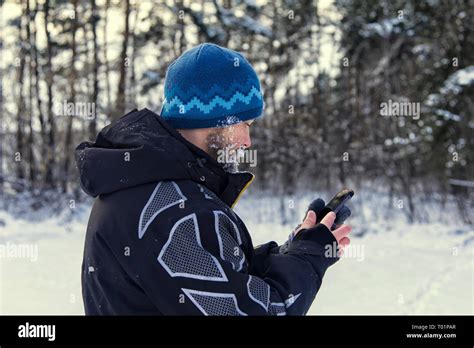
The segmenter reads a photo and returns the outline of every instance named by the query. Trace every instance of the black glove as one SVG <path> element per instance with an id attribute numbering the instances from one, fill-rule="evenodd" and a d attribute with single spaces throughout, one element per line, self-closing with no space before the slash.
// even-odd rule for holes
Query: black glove
<path id="1" fill-rule="evenodd" d="M 336 218 L 331 230 L 335 230 L 336 226 L 341 224 L 351 215 L 351 211 L 348 207 L 344 205 L 339 211 L 336 215 Z M 316 214 L 317 218 L 322 211 L 326 205 L 324 200 L 320 198 L 317 198 L 310 203 L 306 212 L 304 217 L 306 217 L 308 211 L 313 210 Z M 289 245 L 295 236 L 296 230 L 300 229 L 301 223 L 290 233 L 288 240 L 279 248 L 281 253 L 287 250 Z M 319 222 L 322 219 L 318 218 Z"/>
<path id="2" fill-rule="evenodd" d="M 344 205 L 339 211 L 336 215 L 336 218 L 334 224 L 330 230 L 334 230 L 336 225 L 340 225 L 341 224 L 351 215 L 351 211 L 348 207 Z M 319 198 L 317 198 L 311 202 L 305 214 L 306 215 L 309 210 L 313 210 L 316 214 L 319 222 L 322 218 L 318 216 L 322 211 L 325 206 L 325 203 L 323 199 Z"/>

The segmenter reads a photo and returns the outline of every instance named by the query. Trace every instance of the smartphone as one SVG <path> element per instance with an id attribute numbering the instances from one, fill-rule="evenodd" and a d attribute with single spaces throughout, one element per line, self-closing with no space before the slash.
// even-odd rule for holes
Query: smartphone
<path id="1" fill-rule="evenodd" d="M 343 189 L 335 195 L 323 209 L 321 213 L 317 215 L 317 223 L 319 223 L 325 215 L 332 211 L 337 214 L 344 204 L 354 196 L 354 191 L 351 189 Z M 333 228 L 335 227 L 333 224 Z"/>

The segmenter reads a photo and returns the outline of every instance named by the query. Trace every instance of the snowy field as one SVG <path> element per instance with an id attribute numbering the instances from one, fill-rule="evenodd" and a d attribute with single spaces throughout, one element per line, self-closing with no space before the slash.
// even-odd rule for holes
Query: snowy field
<path id="1" fill-rule="evenodd" d="M 387 222 L 381 214 L 376 212 L 381 208 L 366 198 L 364 205 L 353 207 L 351 249 L 346 251 L 346 256 L 328 270 L 310 313 L 315 315 L 346 314 L 474 314 L 474 227 L 451 221 L 438 222 L 436 210 L 431 212 L 431 223 L 409 225 L 401 212 L 396 212 Z M 0 210 L 0 244 L 3 248 L 0 257 L 0 314 L 83 314 L 80 281 L 80 272 L 85 231 L 89 210 L 89 203 L 76 208 L 73 214 L 66 212 L 58 216 L 38 218 L 28 220 Z M 303 213 L 311 197 L 302 197 L 299 204 L 267 198 L 244 195 L 236 210 L 246 223 L 256 245 L 271 240 L 281 243 L 285 241 L 292 228 Z M 287 224 L 282 226 L 282 205 L 285 211 Z M 15 255 L 13 245 L 19 253 L 22 246 L 21 255 Z"/>

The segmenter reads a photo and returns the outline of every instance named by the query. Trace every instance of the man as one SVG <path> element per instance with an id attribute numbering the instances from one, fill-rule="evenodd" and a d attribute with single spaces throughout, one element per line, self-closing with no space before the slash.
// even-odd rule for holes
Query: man
<path id="1" fill-rule="evenodd" d="M 171 64 L 167 72 L 165 84 L 165 100 L 160 116 L 146 109 L 134 110 L 102 130 L 94 143 L 86 142 L 79 145 L 75 151 L 82 189 L 96 199 L 88 223 L 82 270 L 82 289 L 86 314 L 217 315 L 305 315 L 318 292 L 325 270 L 339 258 L 336 253 L 327 255 L 325 246 L 347 245 L 350 227 L 345 224 L 330 232 L 336 217 L 332 212 L 316 225 L 316 215 L 325 204 L 322 200 L 315 200 L 302 225 L 292 233 L 290 240 L 282 246 L 269 242 L 255 249 L 244 223 L 231 208 L 254 177 L 250 172 L 239 172 L 216 160 L 221 150 L 237 151 L 251 146 L 249 130 L 252 121 L 262 115 L 263 103 L 258 76 L 243 56 L 237 52 L 211 44 L 202 44 L 186 52 Z"/>

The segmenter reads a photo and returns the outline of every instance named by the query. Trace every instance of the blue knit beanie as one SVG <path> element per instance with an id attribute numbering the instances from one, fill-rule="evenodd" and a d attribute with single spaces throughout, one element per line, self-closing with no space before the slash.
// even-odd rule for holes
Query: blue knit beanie
<path id="1" fill-rule="evenodd" d="M 256 118 L 262 114 L 263 106 L 263 98 L 258 77 L 249 62 L 240 53 L 214 44 L 204 43 L 186 51 L 169 66 L 166 75 L 164 90 L 165 99 L 160 115 L 174 128 L 206 128 L 227 126 Z"/>

